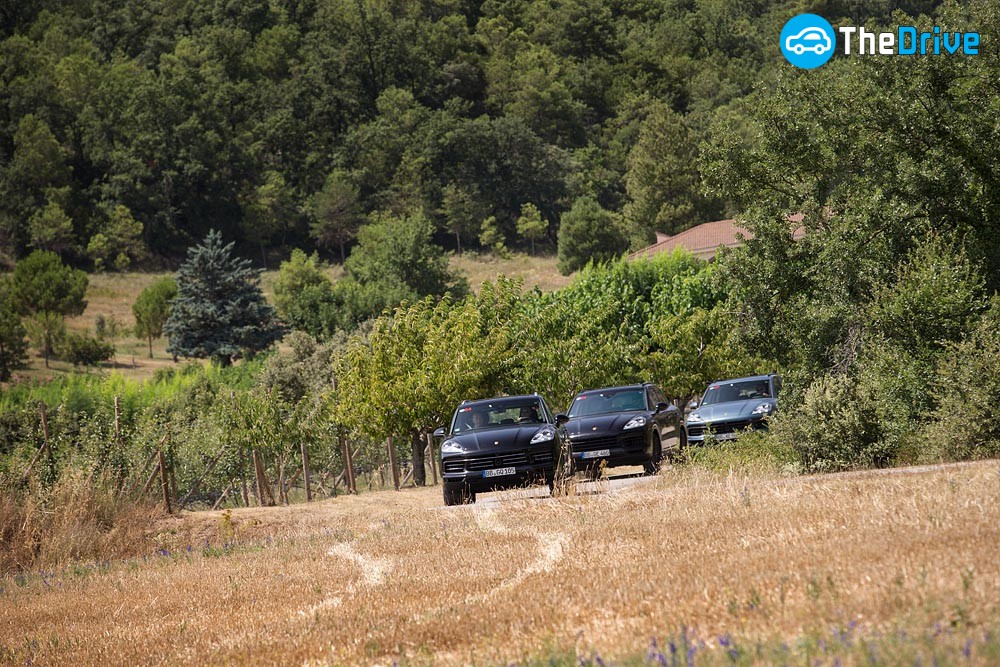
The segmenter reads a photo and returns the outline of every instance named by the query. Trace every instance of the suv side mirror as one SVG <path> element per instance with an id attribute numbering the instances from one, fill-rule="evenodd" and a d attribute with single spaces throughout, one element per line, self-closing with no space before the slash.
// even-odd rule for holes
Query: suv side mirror
<path id="1" fill-rule="evenodd" d="M 438 438 L 442 438 L 446 435 L 446 430 L 444 426 L 436 428 L 433 432 L 433 437 Z"/>
<path id="2" fill-rule="evenodd" d="M 696 409 L 699 405 L 699 400 L 696 398 L 690 401 L 687 405 L 687 410 L 692 410 Z"/>
<path id="3" fill-rule="evenodd" d="M 671 407 L 668 403 L 662 402 L 658 402 L 655 408 L 655 412 L 658 413 L 666 411 Z"/>
<path id="4" fill-rule="evenodd" d="M 559 414 L 555 415 L 555 424 L 558 426 L 562 425 L 569 421 L 569 417 L 565 414 Z"/>

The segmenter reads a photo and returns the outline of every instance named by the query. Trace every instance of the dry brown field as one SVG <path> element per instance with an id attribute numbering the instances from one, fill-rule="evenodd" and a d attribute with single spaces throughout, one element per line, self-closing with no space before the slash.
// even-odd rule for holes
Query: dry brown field
<path id="1" fill-rule="evenodd" d="M 37 665 L 242 664 L 336 665 L 377 664 L 730 664 L 999 664 L 997 630 L 1000 617 L 1000 462 L 982 462 L 927 471 L 802 478 L 713 474 L 693 468 L 674 468 L 627 488 L 555 498 L 523 498 L 516 492 L 501 494 L 502 502 L 444 509 L 439 487 L 371 493 L 291 506 L 163 516 L 150 524 L 147 556 L 105 563 L 70 563 L 51 571 L 10 575 L 0 580 L 0 662 Z"/>

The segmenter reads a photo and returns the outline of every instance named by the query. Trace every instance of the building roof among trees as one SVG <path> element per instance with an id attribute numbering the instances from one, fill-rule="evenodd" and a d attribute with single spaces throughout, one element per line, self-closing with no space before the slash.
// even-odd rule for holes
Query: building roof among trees
<path id="1" fill-rule="evenodd" d="M 629 260 L 650 257 L 665 252 L 671 252 L 678 247 L 682 247 L 700 259 L 710 260 L 714 258 L 719 247 L 738 247 L 741 243 L 741 238 L 752 238 L 753 234 L 740 226 L 736 219 L 725 219 L 701 224 L 672 236 L 657 233 L 657 242 L 628 255 Z M 800 226 L 793 231 L 793 238 L 797 240 L 803 236 L 804 228 Z M 791 222 L 801 223 L 803 217 L 801 213 L 788 216 Z"/>

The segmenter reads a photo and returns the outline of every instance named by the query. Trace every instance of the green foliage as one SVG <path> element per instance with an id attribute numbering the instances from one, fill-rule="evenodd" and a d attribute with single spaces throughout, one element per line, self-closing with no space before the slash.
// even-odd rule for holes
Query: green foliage
<path id="1" fill-rule="evenodd" d="M 22 366 L 27 360 L 27 343 L 25 339 L 26 333 L 16 309 L 11 293 L 10 281 L 6 279 L 0 279 L 0 382 L 5 382 L 10 379 L 12 371 Z"/>
<path id="2" fill-rule="evenodd" d="M 294 249 L 288 261 L 282 262 L 274 287 L 274 302 L 279 314 L 292 328 L 306 332 L 315 337 L 328 337 L 341 322 L 340 305 L 334 293 L 333 284 L 325 273 L 326 267 L 316 254 L 308 256 L 301 250 Z"/>
<path id="3" fill-rule="evenodd" d="M 312 214 L 314 219 L 310 227 L 310 235 L 318 245 L 329 250 L 339 248 L 341 262 L 346 260 L 345 244 L 355 237 L 364 219 L 361 208 L 359 190 L 348 173 L 341 169 L 335 169 L 328 176 L 322 189 L 312 197 Z"/>
<path id="4" fill-rule="evenodd" d="M 359 233 L 358 245 L 345 264 L 350 279 L 340 281 L 336 286 L 337 297 L 344 303 L 345 319 L 352 326 L 364 319 L 375 315 L 404 301 L 413 301 L 428 295 L 442 295 L 448 292 L 460 297 L 468 290 L 465 281 L 453 275 L 448 269 L 448 260 L 442 249 L 433 243 L 433 223 L 420 212 L 403 216 L 382 215 L 379 219 L 364 226 Z"/>
<path id="5" fill-rule="evenodd" d="M 154 338 L 158 338 L 163 335 L 165 325 L 169 318 L 172 304 L 178 293 L 177 285 L 173 278 L 163 278 L 143 290 L 131 308 L 135 319 L 135 336 L 147 338 L 150 358 L 152 358 L 152 342 Z"/>
<path id="6" fill-rule="evenodd" d="M 499 226 L 495 217 L 491 216 L 482 221 L 479 238 L 480 244 L 489 249 L 498 256 L 504 257 L 509 254 L 506 247 L 506 238 Z"/>
<path id="7" fill-rule="evenodd" d="M 994 458 L 1000 455 L 1000 350 L 1000 301 L 995 295 L 989 310 L 965 340 L 947 345 L 946 352 L 941 356 L 932 390 L 934 408 L 931 421 L 920 434 L 922 443 L 920 460 L 957 460 Z"/>
<path id="8" fill-rule="evenodd" d="M 260 273 L 251 269 L 249 261 L 232 257 L 233 244 L 223 245 L 221 234 L 213 229 L 201 244 L 190 249 L 186 260 L 176 274 L 177 293 L 163 329 L 169 339 L 168 352 L 186 357 L 209 358 L 223 366 L 228 366 L 232 360 L 266 350 L 284 334 L 284 328 L 278 321 L 273 307 L 265 302 L 259 285 Z"/>
<path id="9" fill-rule="evenodd" d="M 625 237 L 618 227 L 613 215 L 604 209 L 592 197 L 581 197 L 576 200 L 571 209 L 561 216 L 558 237 L 559 270 L 564 276 L 580 269 L 589 262 L 602 262 L 615 258 L 627 249 L 628 243 Z"/>
<path id="10" fill-rule="evenodd" d="M 801 404 L 781 412 L 770 420 L 771 436 L 778 447 L 795 449 L 806 471 L 823 472 L 871 467 L 883 467 L 891 461 L 897 444 L 885 439 L 872 403 L 873 397 L 862 393 L 854 379 L 846 375 L 826 375 L 813 382 L 806 391 Z"/>
<path id="11" fill-rule="evenodd" d="M 786 441 L 773 437 L 768 432 L 754 431 L 743 435 L 737 440 L 717 442 L 707 446 L 689 450 L 690 463 L 719 473 L 727 474 L 734 470 L 742 472 L 753 472 L 763 474 L 797 474 L 801 472 L 800 453 Z"/>
<path id="12" fill-rule="evenodd" d="M 29 220 L 29 233 L 31 245 L 40 250 L 61 253 L 72 247 L 73 231 L 73 225 L 72 221 L 57 201 L 50 200 L 45 206 L 34 213 Z"/>
<path id="13" fill-rule="evenodd" d="M 58 350 L 60 357 L 70 362 L 75 366 L 82 366 L 91 367 L 108 360 L 114 355 L 115 349 L 113 344 L 89 335 L 70 332 L 65 335 L 60 343 Z"/>
<path id="14" fill-rule="evenodd" d="M 33 315 L 44 312 L 57 314 L 65 316 L 82 314 L 86 306 L 84 298 L 88 282 L 86 274 L 82 271 L 73 269 L 64 265 L 56 254 L 51 252 L 37 250 L 16 264 L 12 278 L 12 294 L 19 312 L 26 315 Z"/>
<path id="15" fill-rule="evenodd" d="M 548 221 L 543 218 L 540 211 L 537 206 L 529 202 L 522 205 L 521 210 L 521 214 L 517 221 L 516 229 L 519 235 L 529 240 L 531 244 L 531 253 L 534 254 L 535 250 L 535 242 L 544 238 L 548 230 Z"/>
<path id="16" fill-rule="evenodd" d="M 111 266 L 117 271 L 124 271 L 136 260 L 144 257 L 144 248 L 142 240 L 143 227 L 141 223 L 133 218 L 128 208 L 119 204 L 111 209 L 106 222 L 98 233 L 93 235 L 87 245 L 86 252 L 93 262 L 96 270 L 101 271 Z"/>

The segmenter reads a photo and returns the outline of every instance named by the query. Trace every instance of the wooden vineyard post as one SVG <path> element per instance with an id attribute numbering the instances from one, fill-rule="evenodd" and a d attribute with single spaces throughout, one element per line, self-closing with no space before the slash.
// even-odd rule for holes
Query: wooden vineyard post
<path id="1" fill-rule="evenodd" d="M 349 444 L 342 433 L 340 439 L 343 451 L 345 472 L 346 473 L 347 487 L 350 493 L 355 494 L 357 493 L 356 485 L 353 462 L 353 456 Z"/>
<path id="2" fill-rule="evenodd" d="M 121 447 L 121 433 L 120 422 L 121 418 L 120 405 L 120 400 L 118 395 L 114 395 L 114 434 L 115 444 L 119 447 Z"/>
<path id="3" fill-rule="evenodd" d="M 303 478 L 306 492 L 306 501 L 311 503 L 312 497 L 311 481 L 309 467 L 309 460 L 308 449 L 305 440 L 301 441 L 302 465 Z"/>
<path id="4" fill-rule="evenodd" d="M 389 463 L 391 470 L 394 487 L 396 491 L 400 491 L 400 484 L 399 473 L 393 447 L 393 440 L 390 435 L 387 439 L 387 446 L 389 459 Z"/>
<path id="5" fill-rule="evenodd" d="M 256 449 L 252 449 L 252 456 L 255 473 L 258 501 L 261 506 L 267 504 L 273 506 L 275 503 L 260 457 Z"/>
<path id="6" fill-rule="evenodd" d="M 162 449 L 159 449 L 157 454 L 158 458 L 159 468 L 161 476 L 161 484 L 163 500 L 167 513 L 172 513 L 168 475 L 167 468 L 163 454 Z"/>
<path id="7" fill-rule="evenodd" d="M 436 461 L 433 436 L 429 431 L 426 435 L 427 445 L 427 456 L 430 462 L 430 466 L 432 474 L 432 484 L 436 487 L 438 478 Z"/>

